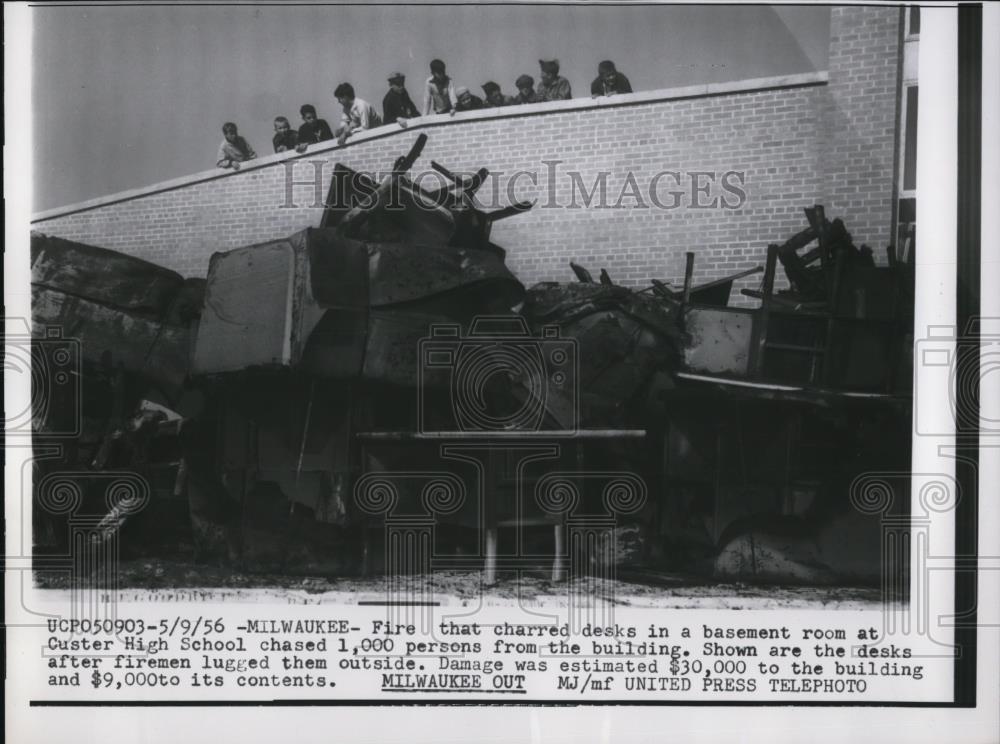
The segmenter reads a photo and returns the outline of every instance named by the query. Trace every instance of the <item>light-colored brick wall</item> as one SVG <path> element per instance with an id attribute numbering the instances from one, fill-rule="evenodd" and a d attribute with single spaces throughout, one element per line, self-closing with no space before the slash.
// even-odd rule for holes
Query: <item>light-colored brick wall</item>
<path id="1" fill-rule="evenodd" d="M 903 9 L 899 7 L 834 6 L 831 10 L 831 28 L 828 95 L 824 109 L 823 158 L 824 187 L 822 197 L 828 215 L 842 215 L 857 244 L 868 243 L 880 258 L 889 239 L 896 191 L 898 118 L 898 103 L 902 70 Z"/>
<path id="2" fill-rule="evenodd" d="M 585 265 L 595 274 L 603 267 L 621 284 L 646 285 L 651 277 L 677 282 L 683 277 L 684 251 L 696 252 L 696 281 L 706 281 L 763 263 L 768 242 L 781 242 L 805 226 L 802 207 L 824 202 L 829 216 L 842 216 L 858 242 L 867 242 L 882 256 L 891 230 L 899 52 L 899 8 L 833 8 L 832 13 L 829 83 L 823 77 L 769 82 L 760 89 L 726 91 L 724 86 L 638 95 L 596 105 L 589 100 L 503 110 L 503 119 L 484 112 L 427 120 L 428 145 L 410 173 L 428 172 L 431 159 L 465 172 L 486 165 L 494 175 L 478 193 L 484 203 L 504 206 L 512 175 L 519 171 L 536 172 L 536 183 L 521 175 L 513 196 L 540 200 L 532 212 L 496 224 L 493 240 L 508 250 L 508 264 L 527 286 L 541 280 L 571 280 L 570 259 Z M 194 277 L 204 275 L 212 252 L 277 238 L 320 222 L 312 185 L 297 185 L 292 192 L 295 208 L 285 208 L 288 168 L 296 181 L 312 181 L 314 161 L 322 166 L 324 196 L 336 161 L 364 171 L 386 171 L 409 147 L 417 133 L 388 126 L 367 140 L 315 151 L 295 158 L 270 157 L 259 167 L 234 174 L 202 173 L 176 187 L 39 215 L 32 225 L 38 231 L 130 253 Z M 736 172 L 729 184 L 741 187 L 747 198 L 738 208 L 695 208 L 692 204 L 693 172 L 716 173 L 708 193 L 696 197 L 703 203 L 718 199 L 734 204 L 735 192 L 720 190 L 722 173 Z M 584 207 L 571 171 L 589 191 L 601 173 L 607 174 L 607 207 Z M 677 208 L 662 208 L 653 203 L 648 188 L 657 173 L 680 172 L 680 187 L 672 175 L 661 176 L 656 195 L 663 207 L 674 203 L 671 191 L 685 191 Z M 642 199 L 620 195 L 632 173 Z M 756 286 L 759 275 L 737 286 Z"/>

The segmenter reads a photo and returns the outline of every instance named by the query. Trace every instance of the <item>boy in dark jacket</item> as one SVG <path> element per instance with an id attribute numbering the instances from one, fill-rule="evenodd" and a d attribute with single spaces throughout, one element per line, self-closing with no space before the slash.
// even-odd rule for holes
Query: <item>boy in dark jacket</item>
<path id="1" fill-rule="evenodd" d="M 389 76 L 388 80 L 390 87 L 383 100 L 383 124 L 389 124 L 397 122 L 405 127 L 407 119 L 419 116 L 416 106 L 412 101 L 405 87 L 405 77 L 402 73 L 394 72 Z"/>
<path id="2" fill-rule="evenodd" d="M 614 63 L 608 59 L 599 63 L 598 76 L 592 83 L 591 88 L 592 96 L 596 97 L 633 92 L 628 78 L 623 74 L 617 71 Z"/>
<path id="3" fill-rule="evenodd" d="M 455 111 L 461 112 L 463 111 L 478 110 L 484 108 L 484 104 L 483 100 L 469 91 L 468 88 L 459 86 L 456 90 L 457 103 L 455 107 Z"/>
<path id="4" fill-rule="evenodd" d="M 303 120 L 298 132 L 298 144 L 296 148 L 297 152 L 305 152 L 309 145 L 333 139 L 334 135 L 327 122 L 323 119 L 317 118 L 316 108 L 310 104 L 304 104 L 300 109 L 300 114 Z"/>
<path id="5" fill-rule="evenodd" d="M 537 103 L 539 99 L 534 89 L 534 79 L 529 75 L 523 74 L 515 81 L 515 86 L 518 90 L 518 94 L 514 100 L 514 104 L 522 104 Z"/>
<path id="6" fill-rule="evenodd" d="M 298 146 L 298 134 L 290 128 L 290 124 L 287 118 L 283 116 L 277 116 L 274 121 L 274 127 L 275 133 L 272 139 L 273 148 L 275 153 L 283 152 L 293 150 Z"/>
<path id="7" fill-rule="evenodd" d="M 499 85 L 496 82 L 490 81 L 482 85 L 486 98 L 485 107 L 503 107 L 512 105 L 516 102 L 513 97 L 503 94 Z"/>

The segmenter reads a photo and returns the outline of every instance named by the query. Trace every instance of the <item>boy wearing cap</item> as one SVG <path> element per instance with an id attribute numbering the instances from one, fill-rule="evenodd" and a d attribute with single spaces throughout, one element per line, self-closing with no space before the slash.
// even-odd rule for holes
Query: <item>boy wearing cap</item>
<path id="1" fill-rule="evenodd" d="M 592 97 L 607 96 L 618 94 L 631 93 L 632 89 L 628 78 L 623 74 L 617 71 L 613 61 L 606 60 L 599 63 L 598 76 L 592 83 L 591 88 Z"/>
<path id="2" fill-rule="evenodd" d="M 402 73 L 394 72 L 388 78 L 390 88 L 383 99 L 383 120 L 385 124 L 398 123 L 404 127 L 408 118 L 420 116 L 405 87 L 405 77 Z"/>
<path id="3" fill-rule="evenodd" d="M 482 85 L 486 97 L 485 106 L 489 108 L 494 107 L 502 107 L 512 105 L 516 102 L 514 98 L 503 94 L 499 85 L 496 82 L 490 81 Z"/>
<path id="4" fill-rule="evenodd" d="M 455 111 L 460 112 L 465 111 L 476 110 L 484 108 L 484 103 L 482 99 L 474 95 L 465 87 L 458 87 L 456 90 L 457 102 L 455 107 Z"/>
<path id="5" fill-rule="evenodd" d="M 559 63 L 557 59 L 551 60 L 539 60 L 541 71 L 541 80 L 536 92 L 538 101 L 548 101 L 567 100 L 572 98 L 570 83 L 567 79 L 559 75 Z"/>
<path id="6" fill-rule="evenodd" d="M 356 96 L 352 84 L 344 82 L 337 86 L 334 93 L 343 110 L 341 125 L 337 131 L 338 143 L 343 144 L 349 136 L 355 132 L 381 126 L 381 119 L 373 105 Z"/>
<path id="7" fill-rule="evenodd" d="M 431 76 L 426 80 L 423 107 L 423 115 L 447 113 L 454 111 L 457 105 L 457 95 L 453 82 L 446 73 L 445 62 L 435 58 L 430 64 Z"/>
<path id="8" fill-rule="evenodd" d="M 530 75 L 524 74 L 517 78 L 515 85 L 519 92 L 514 101 L 515 104 L 528 104 L 538 102 L 537 94 L 534 89 L 534 80 Z"/>

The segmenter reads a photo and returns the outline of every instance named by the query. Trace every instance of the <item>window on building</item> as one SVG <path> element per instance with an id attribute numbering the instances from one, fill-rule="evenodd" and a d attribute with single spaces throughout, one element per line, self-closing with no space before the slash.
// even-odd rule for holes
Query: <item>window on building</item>
<path id="1" fill-rule="evenodd" d="M 904 117 L 905 115 L 903 135 L 904 141 L 902 188 L 906 192 L 916 190 L 917 124 L 918 98 L 918 87 L 914 85 L 906 87 Z"/>
<path id="2" fill-rule="evenodd" d="M 917 120 L 918 106 L 918 85 L 904 85 L 903 91 L 901 133 L 901 156 L 896 226 L 895 244 L 898 258 L 903 261 L 912 261 L 915 249 L 916 215 Z"/>
<path id="3" fill-rule="evenodd" d="M 916 198 L 900 198 L 898 204 L 897 231 L 895 244 L 897 260 L 904 262 L 912 262 L 914 257 L 916 230 Z"/>
<path id="4" fill-rule="evenodd" d="M 904 261 L 912 261 L 914 256 L 916 232 L 916 196 L 918 88 L 918 49 L 921 18 L 920 6 L 908 6 L 904 12 L 905 26 L 905 42 L 903 52 L 903 69 L 901 99 L 897 184 L 897 204 L 894 234 L 897 257 Z"/>

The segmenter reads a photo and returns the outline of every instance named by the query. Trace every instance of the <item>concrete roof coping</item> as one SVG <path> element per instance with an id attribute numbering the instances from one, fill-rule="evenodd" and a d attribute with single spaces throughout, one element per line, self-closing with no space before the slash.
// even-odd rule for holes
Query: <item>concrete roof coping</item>
<path id="1" fill-rule="evenodd" d="M 828 84 L 828 72 L 820 71 L 645 91 L 602 97 L 575 98 L 567 100 L 493 108 L 449 114 L 439 114 L 411 118 L 405 128 L 395 123 L 356 133 L 343 146 L 333 140 L 313 145 L 304 153 L 293 151 L 271 154 L 241 163 L 239 171 L 215 168 L 142 187 L 99 197 L 35 213 L 30 220 L 32 224 L 72 214 L 216 179 L 240 176 L 288 160 L 304 159 L 335 150 L 347 149 L 356 144 L 412 131 L 473 121 L 510 118 L 603 108 L 612 108 L 665 101 L 786 88 Z"/>

